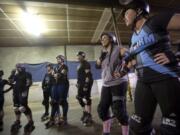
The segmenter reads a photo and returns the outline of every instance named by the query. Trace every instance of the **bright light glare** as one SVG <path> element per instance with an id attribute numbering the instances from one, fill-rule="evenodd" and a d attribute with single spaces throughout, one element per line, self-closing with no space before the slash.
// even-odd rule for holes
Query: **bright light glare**
<path id="1" fill-rule="evenodd" d="M 23 19 L 22 22 L 23 20 L 23 24 L 27 32 L 31 33 L 32 34 L 38 36 L 45 31 L 45 26 L 43 22 L 37 15 L 33 15 L 29 13 L 24 12 L 22 15 Z"/>

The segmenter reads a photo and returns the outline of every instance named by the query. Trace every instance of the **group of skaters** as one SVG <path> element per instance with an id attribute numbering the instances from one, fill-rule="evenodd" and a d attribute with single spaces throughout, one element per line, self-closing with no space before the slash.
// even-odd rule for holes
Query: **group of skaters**
<path id="1" fill-rule="evenodd" d="M 44 98 L 42 104 L 44 105 L 45 109 L 45 113 L 44 113 L 41 118 L 43 122 L 44 121 L 48 119 L 49 115 L 49 100 L 51 97 L 50 105 L 51 103 L 51 112 L 49 121 L 45 124 L 47 129 L 48 128 L 56 124 L 61 125 L 66 125 L 67 123 L 67 115 L 69 107 L 67 99 L 68 97 L 69 88 L 68 71 L 68 67 L 65 63 L 65 58 L 63 55 L 59 55 L 55 58 L 57 59 L 57 64 L 54 68 L 53 64 L 49 64 L 45 67 L 47 67 L 47 72 L 44 78 L 42 83 L 43 95 Z M 81 106 L 83 111 L 83 114 L 81 118 L 82 123 L 85 125 L 92 122 L 91 107 L 91 88 L 93 84 L 93 80 L 91 72 L 90 65 L 85 59 L 86 54 L 84 52 L 80 51 L 77 53 L 77 57 L 80 63 L 78 67 L 77 68 L 77 86 L 76 84 L 77 90 L 77 94 L 76 98 Z M 60 109 L 62 106 L 62 115 Z"/>
<path id="2" fill-rule="evenodd" d="M 159 104 L 162 114 L 162 121 L 159 131 L 161 135 L 180 135 L 180 108 L 178 103 L 180 103 L 180 83 L 179 79 L 180 71 L 178 64 L 180 57 L 172 52 L 168 30 L 180 30 L 180 16 L 171 10 L 158 15 L 150 16 L 149 6 L 148 3 L 143 0 L 133 0 L 121 1 L 119 2 L 123 5 L 123 11 L 121 12 L 127 26 L 131 26 L 133 33 L 129 50 L 123 47 L 116 45 L 113 33 L 103 33 L 100 37 L 102 46 L 102 50 L 99 58 L 96 62 L 96 68 L 101 68 L 102 72 L 102 87 L 99 104 L 98 105 L 97 110 L 99 117 L 103 122 L 103 135 L 110 135 L 110 133 L 112 118 L 116 118 L 121 125 L 121 129 L 122 135 L 155 135 L 156 133 L 151 124 L 156 108 L 157 104 Z M 49 114 L 49 97 L 51 97 L 51 113 L 49 121 L 46 124 L 46 128 L 54 125 L 56 121 L 55 118 L 58 118 L 58 124 L 67 124 L 67 119 L 68 105 L 67 98 L 69 89 L 68 72 L 68 67 L 64 64 L 65 58 L 61 54 L 56 57 L 58 63 L 55 67 L 51 64 L 47 64 L 47 73 L 44 78 L 42 85 L 43 93 L 44 97 L 43 104 L 45 107 L 45 112 L 42 117 L 42 120 L 46 120 Z M 23 113 L 27 116 L 28 122 L 24 129 L 33 129 L 34 127 L 31 111 L 27 103 L 28 92 L 32 82 L 32 78 L 30 74 L 25 71 L 24 67 L 17 65 L 16 68 L 16 72 L 13 72 L 8 81 L 1 79 L 0 83 L 1 109 L 1 126 L 3 114 L 2 108 L 3 100 L 3 92 L 7 92 L 8 90 L 3 91 L 4 84 L 9 84 L 13 89 L 13 96 L 16 118 L 17 119 L 14 125 L 21 127 L 20 120 L 21 113 Z M 77 55 L 80 63 L 77 70 L 77 95 L 76 97 L 83 111 L 83 115 L 80 119 L 85 125 L 89 122 L 92 122 L 91 107 L 91 90 L 93 83 L 93 79 L 90 64 L 85 59 L 85 53 L 80 51 Z M 126 100 L 126 94 L 128 83 L 127 73 L 132 69 L 135 69 L 137 73 L 138 78 L 135 91 L 134 100 L 134 113 L 130 118 L 127 113 Z M 63 114 L 60 113 L 60 107 L 61 105 Z"/>
<path id="3" fill-rule="evenodd" d="M 45 111 L 41 118 L 42 122 L 47 120 L 49 121 L 45 123 L 46 129 L 54 125 L 67 125 L 67 115 L 69 107 L 67 99 L 69 90 L 68 69 L 67 65 L 65 63 L 65 56 L 61 55 L 56 56 L 57 64 L 52 64 L 50 63 L 46 65 L 46 73 L 42 81 L 43 99 L 42 105 L 44 105 Z M 27 118 L 28 122 L 24 128 L 24 134 L 32 132 L 35 128 L 34 123 L 32 116 L 32 112 L 28 105 L 28 99 L 29 89 L 32 84 L 32 77 L 31 73 L 27 72 L 23 64 L 16 64 L 16 69 L 13 69 L 10 76 L 8 77 L 8 81 L 2 78 L 4 74 L 3 70 L 0 70 L 0 131 L 3 131 L 3 118 L 4 114 L 3 110 L 4 102 L 4 93 L 9 92 L 7 91 L 13 90 L 12 94 L 13 98 L 13 105 L 16 118 L 15 122 L 11 125 L 11 133 L 17 133 L 20 128 L 22 127 L 20 119 L 21 117 L 21 113 L 24 113 Z M 91 90 L 93 83 L 93 79 L 92 77 L 90 64 L 85 60 L 86 54 L 80 50 L 77 54 L 77 58 L 80 63 L 77 69 L 77 94 L 76 98 L 81 106 L 83 111 L 82 116 L 80 119 L 85 127 L 88 123 L 92 123 L 91 106 Z M 51 105 L 51 112 L 49 117 L 49 105 Z M 8 89 L 4 90 L 5 85 L 9 85 Z M 62 107 L 62 113 L 61 115 L 60 107 Z"/>
<path id="4" fill-rule="evenodd" d="M 0 112 L 0 131 L 3 131 L 3 118 L 4 114 L 3 110 L 4 100 L 4 94 L 12 89 L 13 105 L 13 107 L 16 118 L 15 122 L 12 124 L 11 129 L 11 133 L 13 133 L 17 132 L 20 127 L 21 129 L 21 123 L 20 118 L 21 120 L 21 114 L 24 113 L 28 121 L 28 122 L 24 127 L 24 133 L 28 133 L 34 130 L 35 126 L 34 127 L 34 122 L 32 116 L 32 112 L 28 105 L 28 97 L 29 89 L 32 84 L 32 75 L 28 72 L 26 72 L 25 67 L 20 64 L 16 64 L 16 69 L 14 70 L 12 70 L 11 74 L 8 79 L 9 80 L 6 80 L 2 78 L 4 74 L 3 70 L 0 71 Z M 9 85 L 9 88 L 5 90 L 4 89 L 5 85 Z"/>

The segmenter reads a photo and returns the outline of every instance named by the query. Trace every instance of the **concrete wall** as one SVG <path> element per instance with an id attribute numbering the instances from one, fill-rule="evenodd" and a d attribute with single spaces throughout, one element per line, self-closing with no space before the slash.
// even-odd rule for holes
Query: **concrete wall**
<path id="1" fill-rule="evenodd" d="M 76 55 L 78 51 L 82 51 L 86 52 L 87 60 L 91 61 L 94 60 L 99 57 L 100 47 L 100 46 L 74 46 L 70 45 L 72 46 L 67 46 L 66 49 L 65 48 L 64 46 L 42 47 L 43 46 L 37 47 L 1 47 L 0 50 L 0 69 L 3 69 L 5 73 L 4 78 L 8 79 L 6 78 L 9 76 L 10 72 L 14 67 L 16 63 L 29 63 L 33 64 L 37 63 L 46 62 L 46 61 L 56 63 L 56 57 L 59 53 L 64 55 L 64 51 L 65 49 L 66 50 L 67 58 L 70 61 L 76 61 Z M 31 87 L 29 95 L 29 102 L 37 102 L 41 103 L 42 101 L 42 94 L 41 83 L 36 83 Z M 77 88 L 75 87 L 76 81 L 77 80 L 70 80 L 70 93 L 69 97 L 75 99 L 75 96 L 77 92 Z M 12 92 L 10 92 L 5 95 L 5 105 L 12 105 Z M 92 90 L 92 95 L 98 95 L 98 88 L 96 80 L 94 82 Z"/>
<path id="2" fill-rule="evenodd" d="M 64 46 L 59 46 L 45 47 L 39 46 L 41 47 L 1 47 L 0 50 L 0 69 L 3 69 L 5 73 L 4 79 L 5 78 L 7 78 L 9 76 L 10 72 L 14 67 L 16 64 L 17 63 L 29 63 L 33 64 L 37 63 L 46 62 L 46 61 L 56 63 L 56 59 L 55 59 L 58 54 L 63 54 L 64 56 L 64 50 L 65 50 Z M 101 48 L 98 46 L 94 46 L 90 45 L 84 46 L 74 46 L 70 45 L 72 46 L 67 46 L 66 49 L 67 59 L 71 61 L 76 61 L 76 53 L 79 51 L 83 51 L 85 52 L 87 56 L 87 60 L 91 60 L 89 61 L 95 60 L 95 59 L 99 53 L 98 54 L 98 50 Z"/>
<path id="3" fill-rule="evenodd" d="M 86 53 L 86 59 L 90 61 L 94 60 L 94 56 L 95 54 L 94 50 L 96 49 L 93 49 L 98 47 L 96 46 L 90 45 L 92 46 L 88 45 L 86 46 L 67 46 L 66 53 L 67 51 L 67 59 L 71 61 L 76 61 L 77 59 L 76 60 L 76 55 L 78 51 L 82 51 Z"/>
<path id="4" fill-rule="evenodd" d="M 29 63 L 33 64 L 37 63 L 46 62 L 46 61 L 55 63 L 56 61 L 55 57 L 59 54 L 64 54 L 64 50 L 65 50 L 64 46 L 57 46 L 45 47 L 42 46 L 38 47 L 0 47 L 0 69 L 3 69 L 5 73 L 4 79 L 5 77 L 6 79 L 8 75 L 9 77 L 10 72 L 14 67 L 16 63 Z M 67 46 L 66 49 L 67 59 L 71 61 L 76 61 L 76 53 L 79 51 L 83 51 L 85 52 L 87 56 L 87 60 L 91 60 L 90 61 L 94 60 L 98 58 L 100 54 L 101 47 L 100 45 L 98 46 L 89 45 L 85 46 L 77 46 L 70 45 L 72 46 Z M 173 47 L 173 50 L 176 50 L 176 47 Z"/>
<path id="5" fill-rule="evenodd" d="M 101 46 L 98 46 L 94 47 L 94 58 L 97 59 L 99 58 L 102 46 L 101 48 Z"/>

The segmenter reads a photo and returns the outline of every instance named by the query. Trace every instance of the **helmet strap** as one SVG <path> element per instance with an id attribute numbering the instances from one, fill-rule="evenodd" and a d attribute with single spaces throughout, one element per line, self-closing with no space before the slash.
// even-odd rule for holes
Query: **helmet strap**
<path id="1" fill-rule="evenodd" d="M 143 18 L 143 10 L 139 9 L 137 9 L 136 12 L 137 13 L 135 18 L 134 19 L 132 26 L 132 30 L 134 31 L 136 24 L 136 22 L 142 18 Z"/>

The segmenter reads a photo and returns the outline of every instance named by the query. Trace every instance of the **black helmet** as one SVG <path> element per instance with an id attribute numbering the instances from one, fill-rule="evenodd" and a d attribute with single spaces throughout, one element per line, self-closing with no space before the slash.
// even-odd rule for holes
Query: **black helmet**
<path id="1" fill-rule="evenodd" d="M 105 32 L 101 34 L 100 39 L 102 39 L 102 36 L 106 35 L 110 38 L 111 42 L 111 43 L 115 44 L 117 41 L 115 34 L 112 32 Z"/>
<path id="2" fill-rule="evenodd" d="M 3 76 L 4 74 L 3 70 L 0 70 L 0 76 Z"/>
<path id="3" fill-rule="evenodd" d="M 49 67 L 52 69 L 53 69 L 53 64 L 52 63 L 48 63 L 46 66 L 46 68 Z"/>
<path id="4" fill-rule="evenodd" d="M 120 4 L 122 4 L 124 7 L 122 11 L 122 15 L 124 18 L 125 12 L 129 9 L 134 9 L 136 12 L 139 8 L 141 12 L 139 12 L 141 13 L 137 15 L 139 16 L 144 15 L 148 15 L 150 11 L 150 9 L 149 5 L 146 1 L 142 0 L 126 0 L 128 1 L 123 0 L 119 0 Z"/>
<path id="5" fill-rule="evenodd" d="M 17 68 L 25 69 L 25 66 L 23 64 L 19 63 L 17 63 L 16 65 L 16 69 Z"/>
<path id="6" fill-rule="evenodd" d="M 64 62 L 65 61 L 65 57 L 63 55 L 59 55 L 55 58 L 58 59 L 59 58 L 60 59 Z"/>
<path id="7" fill-rule="evenodd" d="M 86 56 L 85 52 L 81 51 L 80 50 L 77 54 L 77 56 L 81 56 L 85 58 Z"/>

